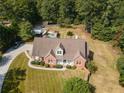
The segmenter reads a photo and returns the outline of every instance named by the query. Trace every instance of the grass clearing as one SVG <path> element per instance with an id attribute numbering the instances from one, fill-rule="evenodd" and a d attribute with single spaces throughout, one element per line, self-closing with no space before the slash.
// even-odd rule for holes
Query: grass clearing
<path id="1" fill-rule="evenodd" d="M 92 39 L 90 34 L 86 33 L 85 34 L 85 29 L 81 27 L 84 27 L 82 26 L 78 26 L 77 29 L 71 28 L 72 33 L 73 31 L 81 38 L 82 38 L 88 42 L 90 48 L 94 53 L 94 60 L 93 60 L 98 68 L 98 71 L 94 74 L 92 75 L 90 79 L 90 83 L 96 87 L 96 93 L 124 93 L 124 88 L 122 88 L 119 84 L 118 79 L 119 81 L 119 72 L 117 70 L 116 66 L 116 62 L 119 56 L 120 52 L 118 49 L 112 47 L 111 43 L 109 42 L 105 42 L 97 40 L 94 40 Z M 62 28 L 55 26 L 50 26 L 52 27 L 47 27 L 56 31 L 59 31 L 61 35 L 61 38 L 63 38 L 67 37 L 65 33 L 71 29 L 66 28 Z"/>
<path id="2" fill-rule="evenodd" d="M 81 38 L 83 34 L 84 33 L 80 32 L 85 30 L 83 25 L 76 25 L 71 28 L 66 28 L 54 25 L 48 25 L 46 28 L 49 30 L 56 31 L 60 33 L 60 38 L 69 38 L 71 37 L 67 36 L 67 32 L 73 32 L 74 35 L 77 35 Z"/>
<path id="3" fill-rule="evenodd" d="M 21 81 L 18 87 L 22 93 L 62 93 L 63 85 L 64 85 L 64 81 L 68 79 L 69 78 L 76 76 L 77 77 L 83 78 L 84 72 L 81 70 L 75 70 L 59 71 L 52 71 L 38 70 L 30 68 L 27 65 L 28 59 L 24 53 L 21 54 L 14 60 L 9 69 L 10 70 L 15 68 L 26 69 L 26 76 L 25 80 Z M 4 90 L 4 87 L 3 88 Z"/>
<path id="4" fill-rule="evenodd" d="M 118 82 L 119 76 L 119 74 L 116 67 L 116 61 L 119 56 L 120 53 L 118 49 L 112 47 L 112 45 L 110 43 L 97 40 L 93 40 L 90 35 L 91 34 L 84 33 L 84 38 L 88 43 L 90 47 L 90 48 L 94 53 L 94 61 L 97 67 L 98 67 L 98 71 L 94 74 L 92 75 L 90 79 L 90 83 L 94 85 L 96 88 L 96 93 L 122 93 L 124 92 L 124 88 L 121 87 Z"/>

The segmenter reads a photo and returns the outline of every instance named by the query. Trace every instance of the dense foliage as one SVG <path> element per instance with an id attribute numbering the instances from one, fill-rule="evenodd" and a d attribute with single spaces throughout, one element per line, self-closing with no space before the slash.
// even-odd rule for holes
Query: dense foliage
<path id="1" fill-rule="evenodd" d="M 71 78 L 67 81 L 66 81 L 63 91 L 63 93 L 93 93 L 92 88 L 92 87 L 88 82 L 81 79 L 82 78 L 75 77 L 73 78 Z"/>
<path id="2" fill-rule="evenodd" d="M 22 1 L 18 0 L 1 0 L 0 8 L 1 7 L 0 9 L 3 10 L 2 13 L 3 15 L 9 19 L 17 21 L 26 20 L 28 20 L 32 22 L 32 20 L 33 22 L 35 18 L 36 20 L 36 17 L 37 13 L 35 12 L 37 12 L 35 6 L 35 2 L 32 2 L 32 0 L 20 0 Z"/>
<path id="3" fill-rule="evenodd" d="M 90 61 L 92 62 L 88 62 L 86 65 L 86 66 L 90 72 L 91 74 L 96 72 L 98 68 L 97 67 L 94 62 Z"/>
<path id="4" fill-rule="evenodd" d="M 26 21 L 22 21 L 19 25 L 19 31 L 20 29 L 19 34 L 19 35 L 24 41 L 29 39 L 32 38 L 32 24 L 30 22 Z"/>
<path id="5" fill-rule="evenodd" d="M 0 25 L 0 49 L 5 50 L 7 49 L 5 48 L 7 48 L 11 45 L 12 45 L 13 42 L 16 37 L 16 31 L 11 27 L 5 27 L 2 25 Z"/>
<path id="6" fill-rule="evenodd" d="M 27 71 L 19 68 L 16 69 L 12 69 L 7 72 L 6 77 L 4 81 L 3 88 L 1 93 L 22 93 L 20 89 L 19 90 L 19 85 L 21 81 L 25 80 L 26 72 Z"/>
<path id="7" fill-rule="evenodd" d="M 113 40 L 114 39 L 119 47 L 123 50 L 124 50 L 124 30 L 120 28 L 123 26 L 124 26 L 124 0 L 80 0 L 20 0 L 1 0 L 0 7 L 0 11 L 1 11 L 0 15 L 5 16 L 6 18 L 10 20 L 23 21 L 28 21 L 32 23 L 38 22 L 35 20 L 40 18 L 44 21 L 48 21 L 49 23 L 53 23 L 66 24 L 64 25 L 71 24 L 85 24 L 88 32 L 91 32 L 93 38 L 94 38 L 105 41 Z M 114 38 L 117 37 L 119 38 Z"/>
<path id="8" fill-rule="evenodd" d="M 124 87 L 124 56 L 120 57 L 117 61 L 117 67 L 120 74 L 119 80 L 119 84 Z"/>

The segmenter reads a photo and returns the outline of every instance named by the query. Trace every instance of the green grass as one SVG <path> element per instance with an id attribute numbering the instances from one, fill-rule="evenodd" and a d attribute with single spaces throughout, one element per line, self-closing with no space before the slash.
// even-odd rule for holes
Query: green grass
<path id="1" fill-rule="evenodd" d="M 10 70 L 14 68 L 26 69 L 26 76 L 25 80 L 21 81 L 18 87 L 21 91 L 23 93 L 63 93 L 62 91 L 64 83 L 64 81 L 68 79 L 69 78 L 76 76 L 82 78 L 83 78 L 83 76 L 84 72 L 81 70 L 75 70 L 59 71 L 52 71 L 38 70 L 30 68 L 27 65 L 28 59 L 23 52 L 22 54 L 21 54 L 14 60 L 9 69 Z M 6 83 L 5 81 L 4 84 Z M 5 88 L 4 86 L 3 89 Z"/>

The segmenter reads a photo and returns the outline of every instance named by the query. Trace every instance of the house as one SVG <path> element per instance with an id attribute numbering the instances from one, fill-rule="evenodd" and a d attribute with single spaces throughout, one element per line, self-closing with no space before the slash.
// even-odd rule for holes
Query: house
<path id="1" fill-rule="evenodd" d="M 80 68 L 85 67 L 85 64 L 87 61 L 89 53 L 89 51 L 88 47 L 87 42 L 86 42 L 82 39 L 67 39 L 51 38 L 44 38 L 36 37 L 34 40 L 33 46 L 32 57 L 34 60 L 38 60 L 43 61 L 48 64 L 50 64 L 50 66 L 53 66 L 57 64 L 60 64 L 64 66 L 69 65 L 73 65 L 71 66 L 75 65 L 75 66 Z"/>

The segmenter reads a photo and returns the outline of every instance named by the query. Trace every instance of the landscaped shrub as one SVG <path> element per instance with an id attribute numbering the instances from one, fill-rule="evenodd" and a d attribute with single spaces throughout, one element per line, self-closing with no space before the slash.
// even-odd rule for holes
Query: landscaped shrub
<path id="1" fill-rule="evenodd" d="M 31 64 L 38 65 L 42 64 L 41 63 L 40 61 L 32 61 Z"/>
<path id="2" fill-rule="evenodd" d="M 72 68 L 71 65 L 67 65 L 66 67 L 67 69 L 71 69 Z"/>
<path id="3" fill-rule="evenodd" d="M 120 57 L 117 61 L 117 67 L 120 74 L 119 80 L 119 84 L 124 87 L 124 56 Z"/>
<path id="4" fill-rule="evenodd" d="M 36 61 L 36 65 L 40 65 L 42 63 L 40 61 Z"/>
<path id="5" fill-rule="evenodd" d="M 94 62 L 90 61 L 92 62 L 88 62 L 86 65 L 86 66 L 91 73 L 95 73 L 97 70 L 97 68 Z"/>
<path id="6" fill-rule="evenodd" d="M 75 66 L 67 65 L 66 68 L 69 69 L 76 69 L 76 66 L 74 65 Z"/>
<path id="7" fill-rule="evenodd" d="M 67 34 L 69 36 L 73 36 L 74 35 L 73 32 L 68 31 Z"/>
<path id="8" fill-rule="evenodd" d="M 76 69 L 77 67 L 75 65 L 70 68 L 72 69 Z"/>
<path id="9" fill-rule="evenodd" d="M 31 64 L 35 64 L 35 61 L 32 61 Z"/>
<path id="10" fill-rule="evenodd" d="M 63 65 L 58 64 L 54 67 L 59 68 L 63 68 Z"/>
<path id="11" fill-rule="evenodd" d="M 45 67 L 48 68 L 51 66 L 48 64 L 44 64 Z"/>
<path id="12" fill-rule="evenodd" d="M 41 61 L 41 66 L 44 66 L 45 64 L 45 62 L 43 61 Z"/>

